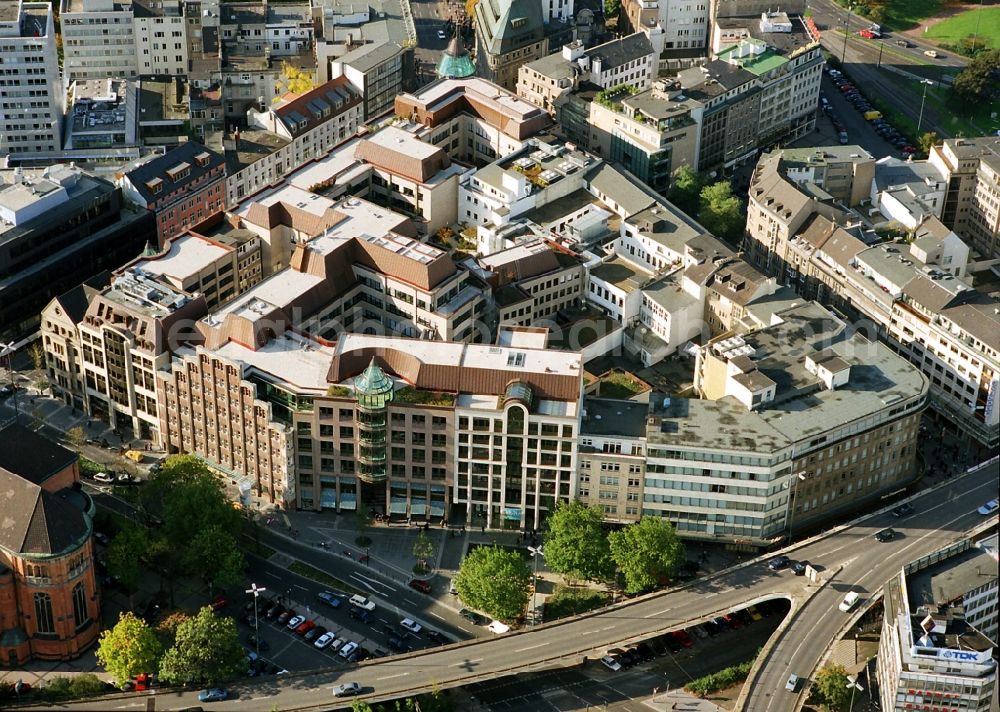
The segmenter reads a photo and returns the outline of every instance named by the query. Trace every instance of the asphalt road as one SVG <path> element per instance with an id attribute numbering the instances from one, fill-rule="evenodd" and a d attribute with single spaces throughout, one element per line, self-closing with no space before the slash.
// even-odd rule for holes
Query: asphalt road
<path id="1" fill-rule="evenodd" d="M 363 685 L 367 699 L 388 699 L 437 687 L 443 688 L 491 679 L 518 671 L 543 669 L 579 663 L 584 656 L 594 656 L 611 647 L 640 640 L 739 609 L 751 603 L 776 597 L 803 598 L 811 589 L 802 576 L 770 572 L 763 560 L 720 573 L 673 591 L 647 596 L 579 619 L 554 623 L 521 632 L 364 663 L 355 668 L 245 682 L 232 687 L 236 699 L 212 705 L 220 711 L 275 705 L 284 710 L 331 709 L 332 686 L 355 680 Z M 784 682 L 791 671 L 808 678 L 846 619 L 836 606 L 849 589 L 870 595 L 907 562 L 947 545 L 984 520 L 974 510 L 997 492 L 997 462 L 953 480 L 945 490 L 922 493 L 911 500 L 917 512 L 901 522 L 887 512 L 866 517 L 855 524 L 806 543 L 788 553 L 794 558 L 810 560 L 825 572 L 840 571 L 803 606 L 802 615 L 794 616 L 755 682 L 745 710 L 794 710 L 798 696 L 784 693 Z M 63 709 L 140 709 L 153 697 L 157 710 L 177 709 L 197 704 L 197 691 L 163 691 L 148 695 L 65 704 Z M 891 543 L 875 544 L 872 534 L 891 524 L 904 535 Z"/>

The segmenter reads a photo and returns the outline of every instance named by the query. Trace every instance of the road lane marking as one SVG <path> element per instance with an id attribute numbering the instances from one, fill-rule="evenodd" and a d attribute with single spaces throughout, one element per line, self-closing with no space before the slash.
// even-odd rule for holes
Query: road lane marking
<path id="1" fill-rule="evenodd" d="M 538 644 L 516 650 L 515 652 L 522 652 L 539 648 L 548 645 L 548 642 Z"/>
<path id="2" fill-rule="evenodd" d="M 668 608 L 663 610 L 644 616 L 644 618 L 652 618 L 657 617 L 672 610 L 672 608 Z"/>
<path id="3" fill-rule="evenodd" d="M 366 587 L 369 591 L 375 592 L 375 588 L 369 584 L 356 574 L 352 573 L 349 577 L 355 579 L 362 585 Z"/>
<path id="4" fill-rule="evenodd" d="M 426 612 L 430 615 L 435 617 L 439 619 L 439 620 L 446 621 L 443 617 L 431 611 Z"/>
<path id="5" fill-rule="evenodd" d="M 419 606 L 419 603 L 411 600 L 412 599 L 404 599 L 405 602 L 410 605 L 415 606 Z"/>
<path id="6" fill-rule="evenodd" d="M 378 680 L 386 680 L 406 676 L 410 674 L 409 672 L 404 672 L 404 673 L 376 678 Z"/>

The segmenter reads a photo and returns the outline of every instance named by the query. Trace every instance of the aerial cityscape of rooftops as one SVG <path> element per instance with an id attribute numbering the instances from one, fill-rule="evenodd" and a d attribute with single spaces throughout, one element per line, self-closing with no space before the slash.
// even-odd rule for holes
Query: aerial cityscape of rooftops
<path id="1" fill-rule="evenodd" d="M 0 540 L 0 707 L 59 710 L 450 712 L 999 712 L 1000 350 L 1000 5 L 924 0 L 0 0 Z"/>

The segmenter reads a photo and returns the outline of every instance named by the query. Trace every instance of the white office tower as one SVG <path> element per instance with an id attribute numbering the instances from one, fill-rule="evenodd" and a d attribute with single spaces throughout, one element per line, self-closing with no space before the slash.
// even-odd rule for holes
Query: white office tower
<path id="1" fill-rule="evenodd" d="M 0 96 L 0 155 L 34 154 L 60 150 L 64 97 L 61 85 L 52 9 L 48 2 L 19 2 L 0 2 L 0 68 L 2 72 L 2 92 Z"/>
<path id="2" fill-rule="evenodd" d="M 133 21 L 133 7 L 131 2 L 117 2 L 113 0 L 62 0 L 61 27 L 64 51 L 64 69 L 66 85 L 78 80 L 137 77 L 137 61 Z"/>

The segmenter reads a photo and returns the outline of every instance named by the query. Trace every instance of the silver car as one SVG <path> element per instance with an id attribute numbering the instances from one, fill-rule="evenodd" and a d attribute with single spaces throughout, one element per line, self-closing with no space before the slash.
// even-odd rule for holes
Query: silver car
<path id="1" fill-rule="evenodd" d="M 346 697 L 358 695 L 362 693 L 362 686 L 357 682 L 350 682 L 348 683 L 344 683 L 339 685 L 334 688 L 334 697 Z"/>

